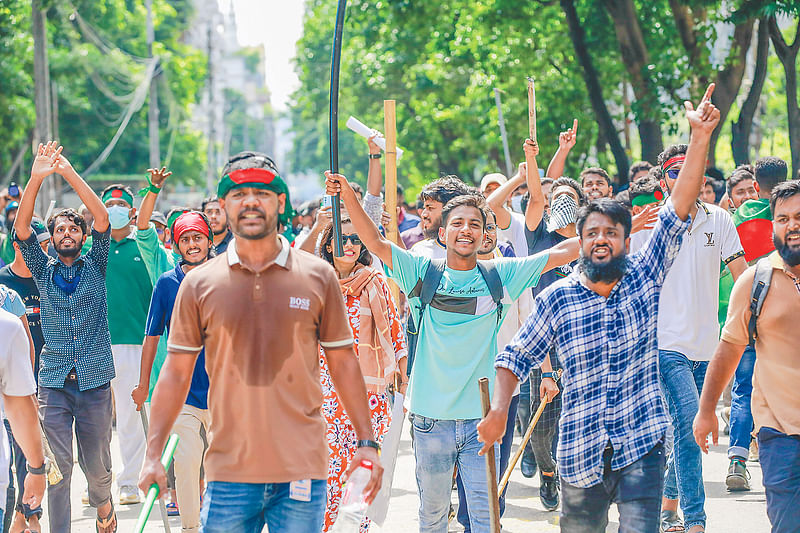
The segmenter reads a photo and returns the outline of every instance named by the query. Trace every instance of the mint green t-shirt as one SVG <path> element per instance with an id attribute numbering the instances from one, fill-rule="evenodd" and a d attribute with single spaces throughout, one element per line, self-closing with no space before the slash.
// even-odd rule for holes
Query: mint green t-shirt
<path id="1" fill-rule="evenodd" d="M 409 388 L 410 408 L 413 413 L 431 418 L 448 420 L 481 418 L 482 414 L 478 380 L 483 377 L 488 377 L 493 388 L 495 372 L 494 362 L 497 351 L 497 311 L 488 287 L 477 267 L 467 272 L 446 268 L 432 302 L 426 308 L 419 335 Z M 504 288 L 503 309 L 504 316 L 513 301 L 520 297 L 523 291 L 537 284 L 548 259 L 548 252 L 521 258 L 504 258 L 493 260 Z M 415 322 L 419 323 L 418 308 L 421 285 L 430 260 L 392 245 L 392 270 L 386 270 L 408 297 Z"/>

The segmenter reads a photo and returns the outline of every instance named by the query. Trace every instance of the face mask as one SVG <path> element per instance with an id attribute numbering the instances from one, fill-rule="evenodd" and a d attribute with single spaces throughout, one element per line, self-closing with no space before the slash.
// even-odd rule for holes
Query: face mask
<path id="1" fill-rule="evenodd" d="M 574 198 L 568 194 L 561 194 L 552 202 L 550 214 L 550 218 L 547 225 L 547 230 L 551 232 L 566 227 L 572 223 L 576 222 L 578 206 Z"/>
<path id="2" fill-rule="evenodd" d="M 124 228 L 130 221 L 129 212 L 130 210 L 125 207 L 116 205 L 107 208 L 111 228 L 115 230 Z"/>
<path id="3" fill-rule="evenodd" d="M 511 207 L 513 211 L 518 213 L 522 213 L 522 201 L 523 195 L 517 195 L 511 198 Z"/>

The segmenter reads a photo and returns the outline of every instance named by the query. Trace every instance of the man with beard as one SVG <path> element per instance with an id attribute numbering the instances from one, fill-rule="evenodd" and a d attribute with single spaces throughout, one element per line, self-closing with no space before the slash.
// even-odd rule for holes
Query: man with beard
<path id="1" fill-rule="evenodd" d="M 31 177 L 21 201 L 14 227 L 23 257 L 38 287 L 41 300 L 41 318 L 45 344 L 40 357 L 39 386 L 40 417 L 48 440 L 64 479 L 48 488 L 48 507 L 51 532 L 68 533 L 71 527 L 70 487 L 73 464 L 73 424 L 78 443 L 80 465 L 88 481 L 89 504 L 97 509 L 97 530 L 101 533 L 116 531 L 116 520 L 111 495 L 111 457 L 110 450 L 112 411 L 111 381 L 115 375 L 109 329 L 105 278 L 110 242 L 109 214 L 102 202 L 64 157 L 57 143 L 51 142 L 44 146 L 40 144 L 31 171 Z M 47 223 L 58 258 L 51 258 L 44 252 L 30 226 L 37 195 L 46 177 L 54 173 L 61 174 L 94 216 L 92 248 L 86 255 L 79 255 L 87 234 L 87 227 L 82 217 L 72 209 L 62 209 L 53 214 Z"/>
<path id="2" fill-rule="evenodd" d="M 584 193 L 589 200 L 608 197 L 609 198 L 613 197 L 613 188 L 608 174 L 604 169 L 597 167 L 590 167 L 582 171 L 579 176 L 579 180 Z"/>
<path id="3" fill-rule="evenodd" d="M 572 260 L 577 256 L 577 241 L 573 240 L 548 251 L 530 257 L 493 260 L 497 275 L 506 295 L 499 306 L 495 303 L 476 257 L 484 242 L 486 221 L 485 202 L 479 192 L 462 194 L 448 201 L 442 210 L 437 242 L 444 242 L 445 258 L 441 280 L 429 305 L 421 307 L 420 288 L 430 265 L 435 265 L 429 257 L 401 249 L 382 236 L 361 207 L 346 178 L 326 172 L 327 194 L 339 193 L 363 244 L 387 266 L 387 272 L 408 297 L 412 313 L 419 332 L 408 391 L 410 416 L 413 427 L 417 485 L 421 501 L 419 515 L 421 532 L 445 533 L 447 529 L 453 468 L 457 465 L 469 509 L 470 532 L 475 533 L 489 532 L 489 507 L 485 463 L 477 455 L 480 445 L 477 440 L 476 427 L 482 412 L 477 385 L 478 378 L 493 375 L 492 362 L 497 350 L 497 333 L 510 303 L 539 281 L 541 273 Z M 508 414 L 509 404 L 505 404 L 504 416 Z"/>
<path id="4" fill-rule="evenodd" d="M 691 435 L 691 424 L 695 416 L 707 366 L 718 340 L 719 330 L 718 319 L 720 264 L 727 265 L 735 280 L 747 267 L 739 237 L 728 213 L 715 205 L 696 200 L 690 208 L 691 224 L 660 293 L 657 331 L 661 380 L 674 428 L 674 449 L 669 455 L 662 507 L 662 529 L 667 532 L 687 530 L 691 533 L 704 531 L 706 518 L 701 454 Z M 669 192 L 674 190 L 679 173 L 686 160 L 687 145 L 672 145 L 660 154 L 657 161 L 662 186 Z M 646 246 L 651 230 L 637 233 L 631 241 L 631 250 L 636 251 Z M 677 512 L 679 502 L 684 515 L 683 524 Z"/>
<path id="5" fill-rule="evenodd" d="M 159 339 L 169 327 L 176 296 L 185 274 L 207 261 L 212 252 L 212 227 L 207 217 L 201 212 L 188 212 L 178 217 L 173 225 L 175 247 L 182 260 L 173 269 L 161 275 L 155 284 L 147 320 L 145 346 L 143 350 L 139 384 L 131 395 L 138 411 L 148 399 L 151 370 Z M 183 532 L 198 532 L 200 524 L 200 473 L 204 449 L 202 429 L 207 431 L 209 418 L 207 401 L 208 389 L 208 376 L 205 369 L 205 352 L 201 350 L 194 367 L 188 395 L 173 428 L 180 438 L 174 459 L 177 497 Z"/>
<path id="6" fill-rule="evenodd" d="M 411 250 L 419 246 L 414 252 L 424 254 L 432 258 L 436 248 L 444 250 L 444 244 L 439 239 L 439 231 L 442 221 L 442 210 L 445 204 L 457 196 L 472 192 L 471 188 L 456 176 L 449 175 L 430 182 L 422 190 L 419 196 L 423 203 L 420 224 L 402 233 L 401 238 L 407 250 Z"/>
<path id="7" fill-rule="evenodd" d="M 261 531 L 266 523 L 270 532 L 320 532 L 324 518 L 329 455 L 325 439 L 326 424 L 321 412 L 322 399 L 318 346 L 325 347 L 331 377 L 358 436 L 358 448 L 347 476 L 364 461 L 372 463 L 371 477 L 364 494 L 370 503 L 379 490 L 383 471 L 374 439 L 364 382 L 353 349 L 353 341 L 337 276 L 330 264 L 292 247 L 278 232 L 279 225 L 289 224 L 292 214 L 288 188 L 270 158 L 257 152 L 243 152 L 232 157 L 225 166 L 217 192 L 235 238 L 225 253 L 189 272 L 180 286 L 170 324 L 169 353 L 153 394 L 152 415 L 146 458 L 139 484 L 144 489 L 157 482 L 162 492 L 166 487 L 166 473 L 159 460 L 162 450 L 188 395 L 198 354 L 204 349 L 209 379 L 209 446 L 204 465 L 208 481 L 201 516 L 203 532 Z"/>
<path id="8" fill-rule="evenodd" d="M 764 266 L 772 270 L 771 282 L 755 326 L 755 346 L 758 356 L 753 375 L 752 410 L 759 447 L 759 455 L 767 501 L 767 512 L 774 533 L 794 532 L 800 530 L 800 507 L 797 502 L 800 491 L 800 394 L 796 391 L 800 378 L 800 368 L 798 364 L 796 324 L 800 311 L 800 182 L 795 180 L 778 185 L 772 189 L 770 203 L 773 215 L 773 238 L 776 251 L 769 255 Z M 715 408 L 720 395 L 736 370 L 745 347 L 750 343 L 751 297 L 757 267 L 750 267 L 736 282 L 732 293 L 727 320 L 718 346 L 709 366 L 698 412 L 694 422 L 694 438 L 704 452 L 708 451 L 707 435 L 711 432 L 713 443 L 717 445 L 718 427 Z"/>
<path id="9" fill-rule="evenodd" d="M 496 358 L 497 378 L 491 411 L 477 428 L 484 445 L 482 453 L 503 436 L 508 405 L 517 382 L 526 378 L 532 366 L 542 362 L 555 344 L 565 373 L 558 453 L 562 503 L 560 524 L 562 532 L 605 532 L 610 504 L 616 502 L 620 513 L 620 531 L 657 531 L 665 461 L 663 443 L 669 420 L 659 382 L 656 328 L 659 293 L 691 220 L 690 212 L 700 189 L 711 134 L 719 121 L 719 112 L 711 103 L 712 83 L 696 110 L 686 101 L 687 118 L 691 128 L 691 141 L 680 176 L 673 188 L 673 201 L 662 211 L 647 247 L 627 257 L 632 216 L 624 206 L 612 199 L 595 200 L 581 210 L 577 223 L 581 245 L 579 268 L 568 277 L 553 284 L 535 298 L 534 310 L 515 338 Z"/>
<path id="10" fill-rule="evenodd" d="M 234 237 L 228 226 L 228 220 L 225 211 L 221 208 L 219 200 L 217 196 L 212 196 L 205 199 L 201 205 L 201 211 L 209 218 L 213 232 L 213 242 L 215 250 L 218 255 L 224 254 Z"/>

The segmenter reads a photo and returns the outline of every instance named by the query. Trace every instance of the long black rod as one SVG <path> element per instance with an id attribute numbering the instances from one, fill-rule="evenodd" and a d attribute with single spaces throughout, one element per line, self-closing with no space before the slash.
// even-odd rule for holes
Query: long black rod
<path id="1" fill-rule="evenodd" d="M 340 61 L 343 27 L 346 8 L 346 0 L 338 0 L 336 23 L 334 34 L 331 67 L 330 98 L 329 129 L 330 163 L 331 173 L 339 173 L 338 150 L 338 96 Z M 343 248 L 341 226 L 340 195 L 336 194 L 333 199 L 332 209 L 334 256 L 339 257 L 343 256 Z"/>

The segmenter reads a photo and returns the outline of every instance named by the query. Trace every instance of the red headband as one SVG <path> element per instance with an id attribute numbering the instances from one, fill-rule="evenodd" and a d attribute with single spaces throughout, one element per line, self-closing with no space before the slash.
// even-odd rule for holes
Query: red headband
<path id="1" fill-rule="evenodd" d="M 662 166 L 662 171 L 665 172 L 675 165 L 681 163 L 685 162 L 685 155 L 681 154 L 673 157 L 664 162 Z"/>
<path id="2" fill-rule="evenodd" d="M 237 184 L 257 182 L 259 183 L 270 184 L 275 179 L 276 174 L 265 168 L 249 168 L 231 171 L 228 175 L 233 182 Z"/>
<path id="3" fill-rule="evenodd" d="M 209 229 L 208 225 L 200 214 L 196 212 L 187 212 L 177 218 L 174 224 L 174 229 L 173 242 L 179 242 L 181 235 L 187 231 L 197 231 L 210 239 Z"/>

